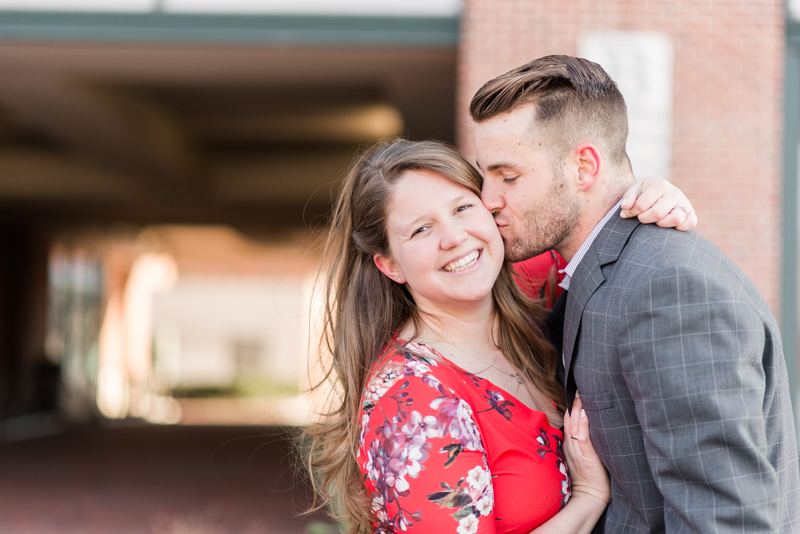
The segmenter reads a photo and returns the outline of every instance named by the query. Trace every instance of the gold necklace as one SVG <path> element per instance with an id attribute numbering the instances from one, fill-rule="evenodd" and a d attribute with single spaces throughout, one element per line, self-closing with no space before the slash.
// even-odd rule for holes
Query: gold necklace
<path id="1" fill-rule="evenodd" d="M 438 336 L 445 343 L 455 348 L 466 355 L 476 359 L 492 368 L 505 374 L 515 379 L 518 384 L 522 384 L 526 382 L 526 378 L 519 373 L 509 373 L 498 368 L 492 363 L 487 362 L 481 358 L 477 356 L 462 349 L 453 343 L 446 340 Z"/>

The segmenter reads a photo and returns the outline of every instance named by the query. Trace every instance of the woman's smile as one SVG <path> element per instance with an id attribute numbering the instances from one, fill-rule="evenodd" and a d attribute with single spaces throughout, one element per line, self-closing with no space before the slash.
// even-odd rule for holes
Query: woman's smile
<path id="1" fill-rule="evenodd" d="M 441 269 L 449 273 L 462 272 L 476 265 L 481 255 L 482 249 L 478 249 L 471 252 L 460 258 L 449 263 Z"/>

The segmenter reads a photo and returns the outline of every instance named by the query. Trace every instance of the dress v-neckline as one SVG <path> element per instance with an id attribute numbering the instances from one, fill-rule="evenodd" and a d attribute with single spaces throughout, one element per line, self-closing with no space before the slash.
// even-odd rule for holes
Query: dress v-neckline
<path id="1" fill-rule="evenodd" d="M 487 383 L 504 395 L 518 407 L 525 410 L 523 418 L 531 424 L 537 431 L 541 427 L 541 423 L 535 422 L 539 415 L 543 416 L 544 420 L 550 429 L 561 431 L 560 427 L 553 425 L 547 416 L 546 412 L 532 408 L 515 396 L 489 379 L 479 376 L 464 369 L 447 358 L 434 348 L 428 344 L 410 341 L 406 341 L 396 335 L 393 340 L 404 346 L 411 345 L 418 347 L 423 347 L 428 351 L 434 353 L 437 357 L 441 358 L 444 363 L 455 370 L 464 374 L 475 377 Z"/>

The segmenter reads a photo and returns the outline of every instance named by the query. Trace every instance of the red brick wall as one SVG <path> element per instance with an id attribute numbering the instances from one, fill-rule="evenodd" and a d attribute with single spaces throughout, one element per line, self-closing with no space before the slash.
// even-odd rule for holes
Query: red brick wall
<path id="1" fill-rule="evenodd" d="M 577 36 L 590 31 L 631 30 L 662 31 L 672 38 L 675 52 L 672 180 L 688 194 L 700 217 L 699 232 L 717 245 L 751 277 L 777 316 L 780 304 L 782 104 L 784 36 L 784 3 L 774 0 L 465 0 L 459 63 L 458 108 L 458 135 L 460 147 L 473 158 L 472 123 L 467 111 L 472 95 L 485 81 L 530 60 L 548 54 L 576 54 Z"/>

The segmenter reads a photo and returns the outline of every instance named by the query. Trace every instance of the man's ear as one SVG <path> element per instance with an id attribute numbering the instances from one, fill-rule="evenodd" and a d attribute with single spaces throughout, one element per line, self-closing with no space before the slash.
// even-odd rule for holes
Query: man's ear
<path id="1" fill-rule="evenodd" d="M 373 258 L 375 264 L 380 271 L 389 278 L 398 283 L 403 284 L 405 281 L 402 275 L 396 267 L 393 261 L 387 257 L 376 253 Z"/>
<path id="2" fill-rule="evenodd" d="M 599 149 L 594 144 L 586 142 L 578 145 L 573 149 L 572 156 L 574 165 L 577 172 L 577 180 L 576 184 L 579 191 L 586 192 L 591 189 L 598 177 L 602 166 L 602 161 Z"/>

